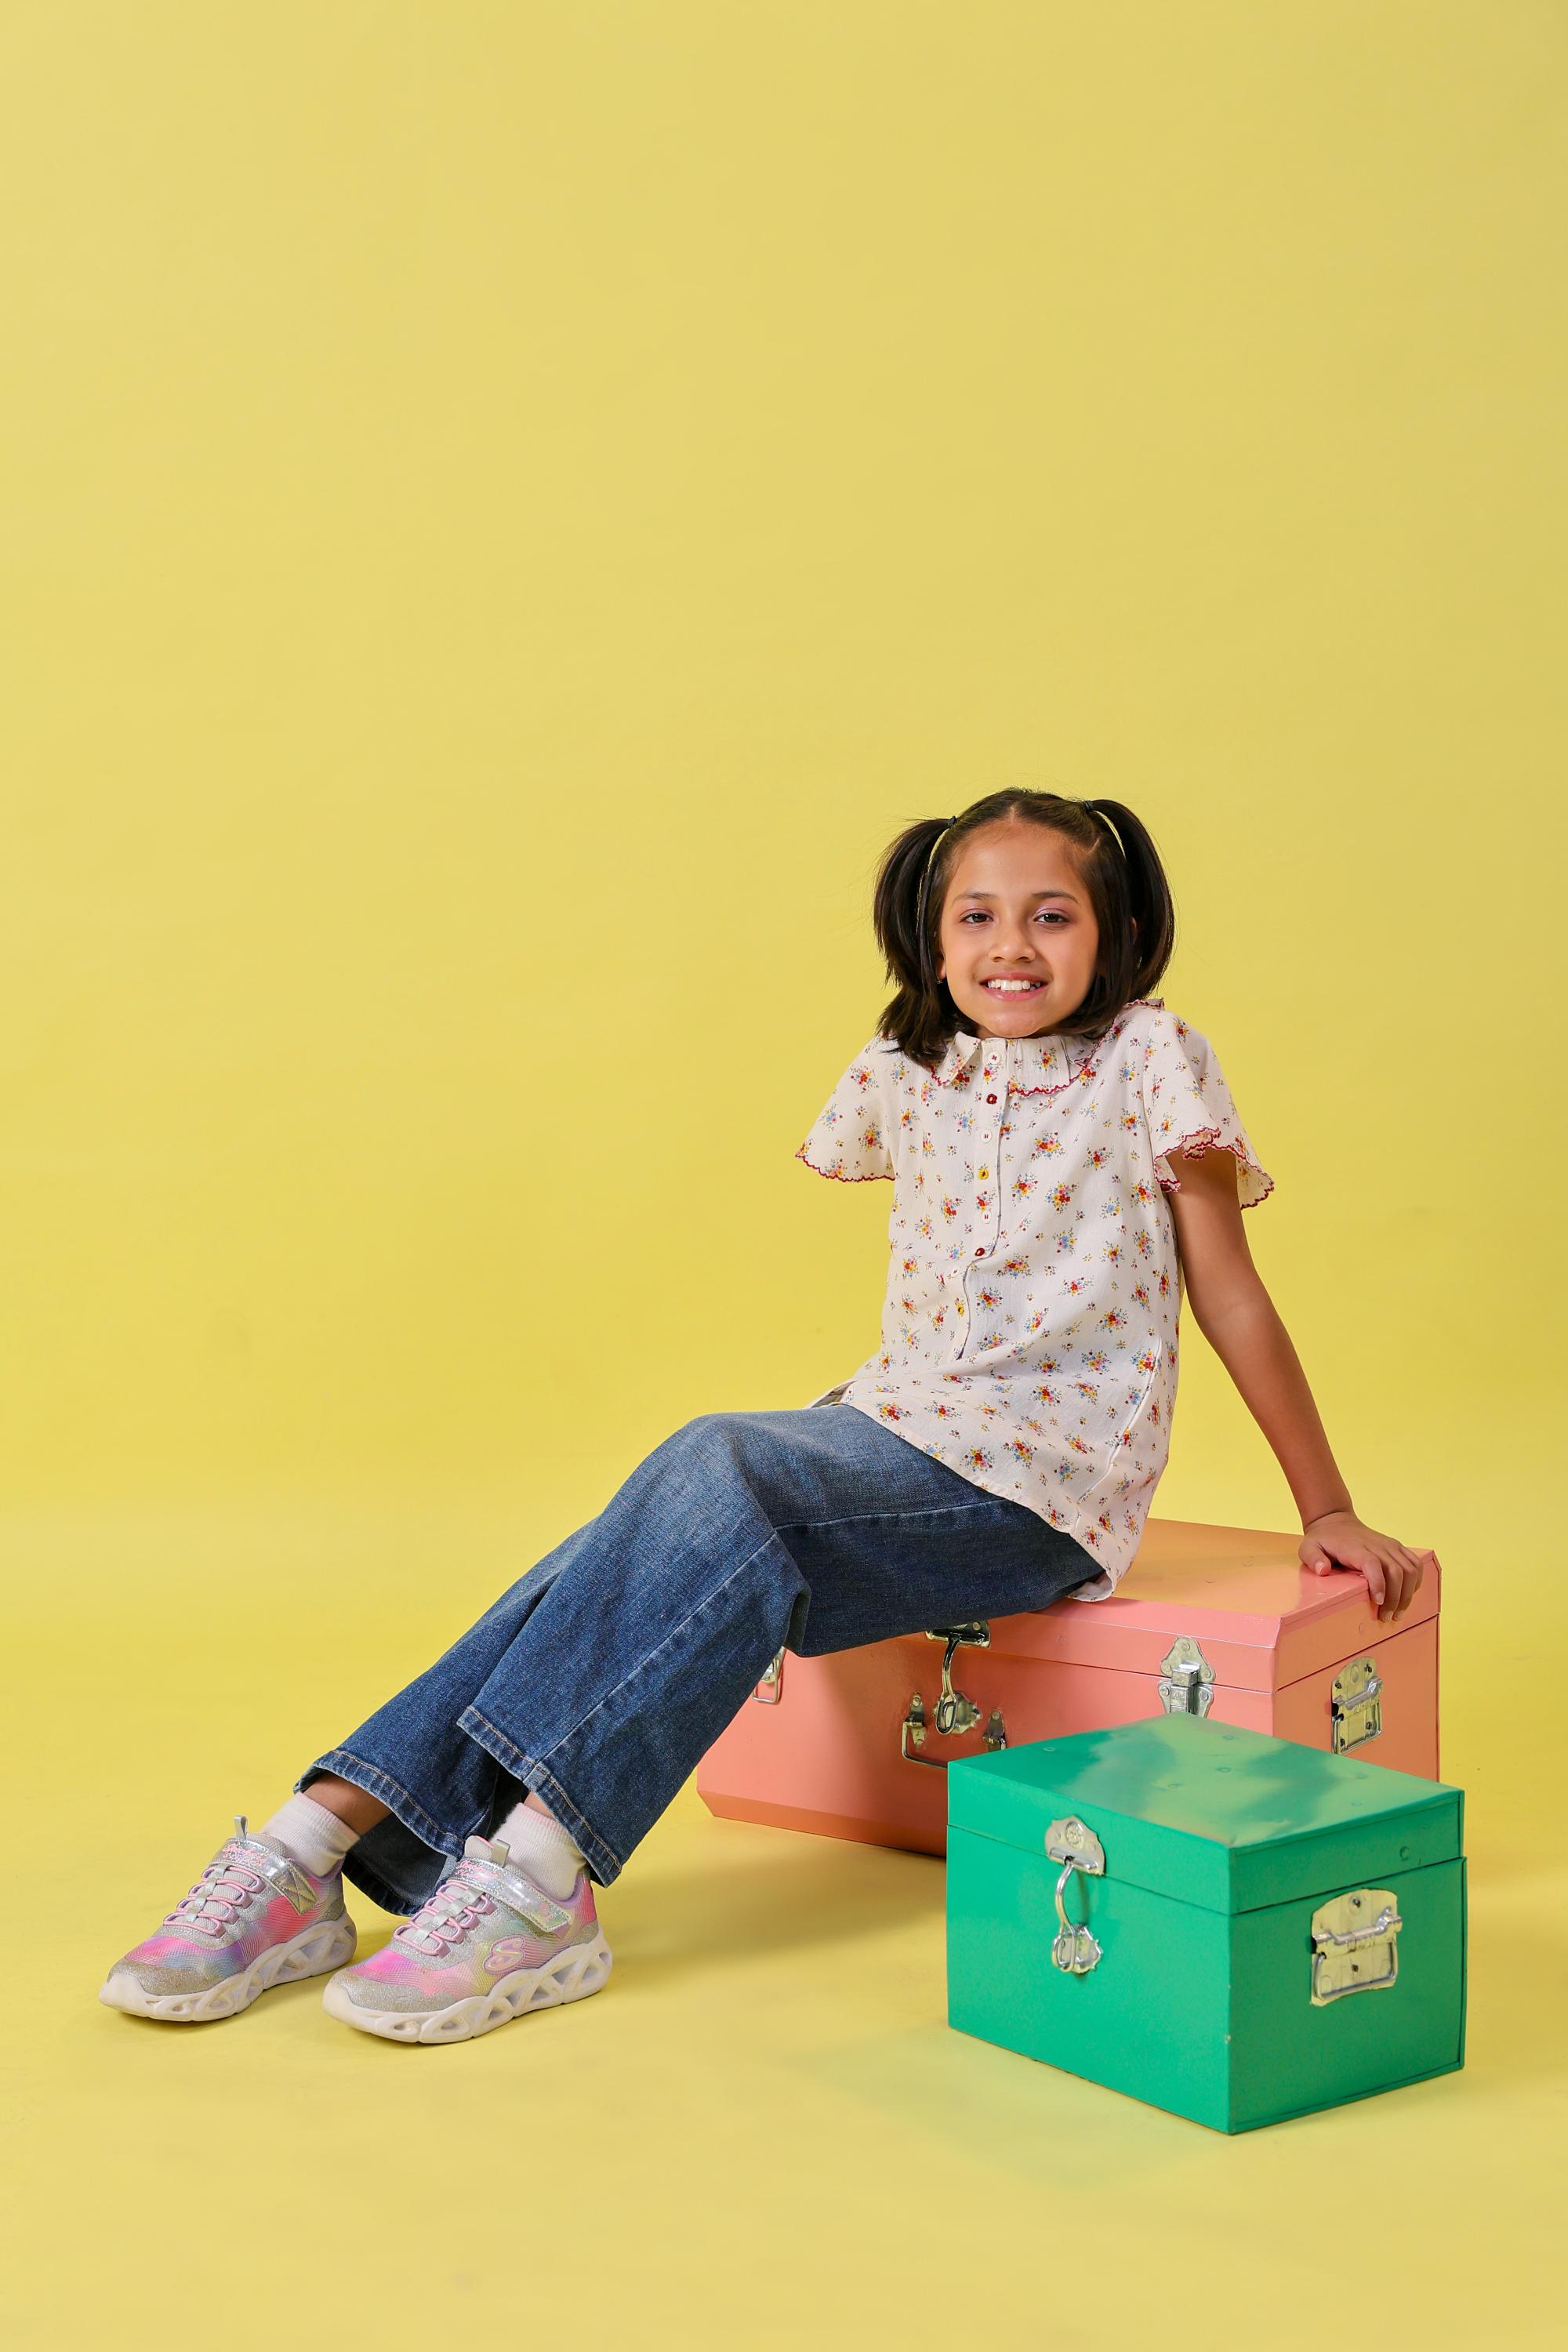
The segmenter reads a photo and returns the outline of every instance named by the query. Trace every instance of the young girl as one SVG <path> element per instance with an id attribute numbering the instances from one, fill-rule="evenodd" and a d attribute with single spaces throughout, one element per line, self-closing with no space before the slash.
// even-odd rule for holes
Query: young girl
<path id="1" fill-rule="evenodd" d="M 1131 1560 L 1168 1454 L 1183 1294 L 1278 1456 L 1302 1518 L 1305 1565 L 1360 1572 L 1385 1621 L 1408 1608 L 1429 1559 L 1361 1522 L 1333 1458 L 1296 1353 L 1250 1259 L 1240 1213 L 1270 1193 L 1209 1044 L 1152 994 L 1173 949 L 1173 902 L 1152 840 L 1126 806 L 1012 789 L 902 832 L 881 862 L 873 918 L 896 992 L 796 1154 L 825 1177 L 894 1182 L 881 1345 L 849 1379 L 798 1410 L 701 1413 L 654 1449 L 595 1517 L 529 1570 L 435 1664 L 300 1776 L 287 1802 L 257 1832 L 245 1820 L 154 1933 L 114 1965 L 100 1999 L 138 2015 L 184 2022 L 234 2016 L 272 1985 L 332 1970 L 322 2002 L 344 2024 L 402 2042 L 453 2042 L 603 1987 L 613 1965 L 595 1905 L 783 1647 L 812 1656 L 930 1628 L 1109 1596 Z M 342 1876 L 405 1919 L 381 1951 L 354 1965 Z"/>

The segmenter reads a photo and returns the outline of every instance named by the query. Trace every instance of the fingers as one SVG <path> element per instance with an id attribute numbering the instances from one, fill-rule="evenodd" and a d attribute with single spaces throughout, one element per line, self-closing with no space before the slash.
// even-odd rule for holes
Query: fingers
<path id="1" fill-rule="evenodd" d="M 1387 1570 L 1381 1555 L 1370 1551 L 1363 1559 L 1357 1562 L 1367 1583 L 1374 1613 L 1381 1618 L 1384 1615 L 1384 1605 L 1388 1584 Z"/>
<path id="2" fill-rule="evenodd" d="M 1403 1548 L 1405 1562 L 1405 1584 L 1400 1613 L 1407 1610 L 1415 1600 L 1425 1576 L 1425 1565 L 1421 1556 L 1406 1548 Z"/>
<path id="3" fill-rule="evenodd" d="M 1407 1580 L 1406 1556 L 1400 1546 L 1393 1545 L 1384 1559 L 1384 1595 L 1378 1612 L 1380 1619 L 1391 1622 L 1400 1616 L 1414 1597 L 1415 1587 L 1414 1580 Z"/>
<path id="4" fill-rule="evenodd" d="M 1380 1536 L 1375 1546 L 1356 1546 L 1353 1555 L 1336 1559 L 1321 1544 L 1310 1539 L 1300 1554 L 1303 1565 L 1315 1575 L 1327 1576 L 1340 1567 L 1363 1574 L 1373 1612 L 1383 1622 L 1393 1622 L 1405 1615 L 1413 1603 L 1429 1569 L 1436 1571 L 1440 1566 L 1434 1549 L 1415 1549 Z"/>
<path id="5" fill-rule="evenodd" d="M 1400 1617 L 1414 1601 L 1423 1572 L 1420 1564 L 1407 1548 L 1391 1542 L 1386 1556 L 1382 1559 L 1383 1591 L 1376 1612 L 1381 1619 L 1391 1622 Z"/>

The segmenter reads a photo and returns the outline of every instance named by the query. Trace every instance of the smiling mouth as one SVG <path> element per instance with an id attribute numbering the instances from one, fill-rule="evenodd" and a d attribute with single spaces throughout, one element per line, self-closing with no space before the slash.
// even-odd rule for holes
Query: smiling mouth
<path id="1" fill-rule="evenodd" d="M 1039 992 L 1047 983 L 1038 981 L 1020 982 L 1015 982 L 986 981 L 982 983 L 986 992 L 1001 997 L 1020 996 Z"/>

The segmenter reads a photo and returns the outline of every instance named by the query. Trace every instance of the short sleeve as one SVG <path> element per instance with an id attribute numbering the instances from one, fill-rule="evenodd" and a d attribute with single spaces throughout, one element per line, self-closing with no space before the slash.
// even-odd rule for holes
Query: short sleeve
<path id="1" fill-rule="evenodd" d="M 1196 1159 L 1213 1149 L 1229 1150 L 1237 1160 L 1237 1197 L 1243 1210 L 1262 1202 L 1274 1190 L 1274 1180 L 1263 1170 L 1245 1130 L 1217 1059 L 1207 1039 L 1163 1007 L 1154 1014 L 1146 1043 L 1142 1075 L 1142 1096 L 1159 1184 L 1166 1192 L 1182 1189 L 1170 1163 L 1169 1153 L 1177 1148 Z"/>
<path id="2" fill-rule="evenodd" d="M 821 1175 L 849 1182 L 894 1177 L 889 1104 L 890 1096 L 889 1055 L 880 1037 L 874 1038 L 847 1068 L 795 1156 Z"/>

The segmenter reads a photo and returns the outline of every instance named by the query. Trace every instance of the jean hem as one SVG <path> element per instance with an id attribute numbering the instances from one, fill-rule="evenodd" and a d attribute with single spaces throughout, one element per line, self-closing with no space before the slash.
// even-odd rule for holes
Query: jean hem
<path id="1" fill-rule="evenodd" d="M 604 1841 L 547 1766 L 524 1753 L 472 1705 L 458 1717 L 458 1727 L 492 1756 L 508 1773 L 541 1796 L 568 1828 L 600 1885 L 609 1885 L 625 1866 L 621 1857 Z"/>
<path id="2" fill-rule="evenodd" d="M 334 1748 L 317 1759 L 294 1784 L 294 1793 L 304 1793 L 311 1780 L 327 1773 L 344 1780 L 378 1799 L 415 1837 L 437 1853 L 460 1861 L 465 1839 L 438 1826 L 407 1790 L 384 1770 L 342 1748 Z M 414 1915 L 424 1898 L 413 1899 L 366 1866 L 359 1857 L 357 1845 L 350 1847 L 342 1864 L 343 1877 L 384 1910 L 405 1916 Z"/>

